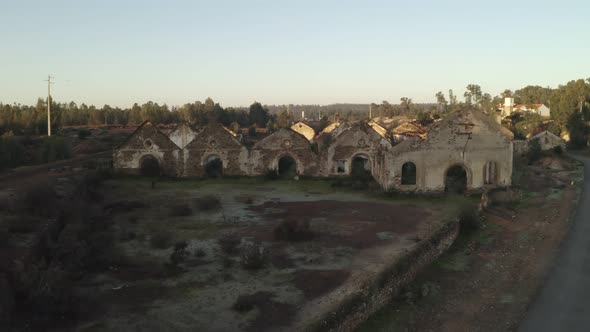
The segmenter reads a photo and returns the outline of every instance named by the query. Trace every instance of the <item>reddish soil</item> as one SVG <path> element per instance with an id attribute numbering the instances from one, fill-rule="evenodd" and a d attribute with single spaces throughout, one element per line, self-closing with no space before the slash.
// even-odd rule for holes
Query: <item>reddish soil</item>
<path id="1" fill-rule="evenodd" d="M 312 231 L 316 234 L 315 239 L 319 241 L 327 247 L 343 245 L 359 248 L 371 247 L 384 242 L 377 237 L 378 232 L 390 232 L 400 235 L 415 232 L 419 224 L 431 216 L 429 211 L 415 207 L 403 206 L 377 202 L 347 202 L 323 200 L 325 201 L 295 202 L 267 202 L 261 205 L 249 207 L 262 215 L 265 220 L 272 222 L 289 219 L 309 220 Z M 249 227 L 247 233 L 261 240 L 270 241 L 274 240 L 273 229 L 267 225 Z"/>
<path id="2" fill-rule="evenodd" d="M 387 330 L 393 328 L 404 331 L 512 331 L 517 329 L 529 306 L 543 282 L 546 274 L 568 229 L 568 219 L 573 210 L 576 191 L 574 186 L 564 187 L 561 199 L 549 198 L 556 174 L 536 167 L 530 167 L 523 182 L 528 190 L 542 193 L 515 209 L 500 207 L 494 207 L 485 212 L 488 228 L 462 238 L 441 258 L 441 262 L 455 262 L 451 270 L 437 263 L 426 270 L 408 289 L 414 296 L 410 299 L 401 297 L 390 306 L 373 316 L 360 330 L 364 331 Z M 436 285 L 437 293 L 424 298 L 420 295 L 424 285 Z"/>
<path id="3" fill-rule="evenodd" d="M 294 282 L 295 286 L 303 292 L 306 300 L 309 300 L 328 293 L 342 284 L 346 281 L 350 274 L 350 271 L 346 270 L 298 270 L 295 274 Z"/>

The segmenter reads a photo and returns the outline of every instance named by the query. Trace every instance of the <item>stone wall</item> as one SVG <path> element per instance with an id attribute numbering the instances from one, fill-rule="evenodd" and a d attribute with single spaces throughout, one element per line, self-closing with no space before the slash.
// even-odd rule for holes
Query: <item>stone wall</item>
<path id="1" fill-rule="evenodd" d="M 425 139 L 414 137 L 392 146 L 386 135 L 365 122 L 342 124 L 329 133 L 324 133 L 314 139 L 313 144 L 304 136 L 291 129 L 281 129 L 257 143 L 250 149 L 246 148 L 231 131 L 218 124 L 212 124 L 197 130 L 183 123 L 168 137 L 160 132 L 149 122 L 143 125 L 120 147 L 114 153 L 114 167 L 121 172 L 138 174 L 143 157 L 152 156 L 158 160 L 163 170 L 162 174 L 170 176 L 201 177 L 205 175 L 205 166 L 209 158 L 219 158 L 223 165 L 223 175 L 234 176 L 260 176 L 277 169 L 281 158 L 288 156 L 295 159 L 297 175 L 320 177 L 350 176 L 354 159 L 359 156 L 367 160 L 373 177 L 385 190 L 394 189 L 402 191 L 433 192 L 445 190 L 445 177 L 450 167 L 460 165 L 467 174 L 467 190 L 511 186 L 513 151 L 512 134 L 489 117 L 477 111 L 458 111 L 433 126 Z M 402 184 L 402 166 L 407 162 L 414 163 L 416 170 L 416 184 Z M 177 145 L 186 145 L 182 148 Z"/>
<path id="2" fill-rule="evenodd" d="M 441 255 L 449 249 L 459 235 L 460 228 L 458 220 L 444 224 L 431 238 L 422 241 L 402 258 L 391 263 L 391 265 L 379 273 L 375 277 L 363 284 L 359 285 L 357 291 L 342 301 L 330 311 L 323 314 L 317 319 L 308 323 L 304 330 L 309 331 L 353 331 L 371 315 L 387 304 L 399 293 L 402 288 L 412 282 L 423 269 L 432 263 Z"/>
<path id="3" fill-rule="evenodd" d="M 318 155 L 312 151 L 312 147 L 308 140 L 302 135 L 290 129 L 280 129 L 280 130 L 260 141 L 251 149 L 250 159 L 252 164 L 251 175 L 263 175 L 269 170 L 277 170 L 279 161 L 283 156 L 288 156 L 294 159 L 297 165 L 297 175 L 318 176 Z"/>
<path id="4" fill-rule="evenodd" d="M 445 121 L 441 121 L 431 129 L 426 140 L 421 140 L 417 138 L 410 139 L 394 146 L 389 157 L 389 165 L 390 177 L 387 183 L 387 188 L 396 188 L 403 191 L 443 191 L 445 187 L 445 177 L 449 168 L 455 165 L 459 165 L 465 169 L 467 176 L 467 190 L 471 190 L 497 186 L 502 187 L 511 185 L 513 154 L 511 137 L 506 133 L 491 119 L 482 114 L 474 116 L 475 112 L 462 113 L 458 112 Z M 402 166 L 407 162 L 413 162 L 416 167 L 416 185 L 402 185 Z M 486 163 L 495 163 L 495 180 L 493 184 L 486 184 L 484 180 L 484 170 Z"/>
<path id="5" fill-rule="evenodd" d="M 248 167 L 243 161 L 247 159 L 249 152 L 232 134 L 220 125 L 216 124 L 212 124 L 205 127 L 197 133 L 195 139 L 185 147 L 184 164 L 185 165 L 183 175 L 187 177 L 201 177 L 205 176 L 205 167 L 208 159 L 217 157 L 222 160 L 223 170 L 223 174 L 229 176 L 240 176 L 250 174 Z"/>
<path id="6" fill-rule="evenodd" d="M 151 157 L 155 158 L 159 163 L 162 175 L 174 177 L 182 175 L 183 164 L 182 163 L 182 150 L 165 135 L 158 130 L 154 125 L 149 122 L 145 122 L 135 131 L 133 135 L 118 148 L 114 151 L 113 158 L 113 166 L 118 172 L 128 174 L 139 174 L 142 162 L 144 158 Z"/>

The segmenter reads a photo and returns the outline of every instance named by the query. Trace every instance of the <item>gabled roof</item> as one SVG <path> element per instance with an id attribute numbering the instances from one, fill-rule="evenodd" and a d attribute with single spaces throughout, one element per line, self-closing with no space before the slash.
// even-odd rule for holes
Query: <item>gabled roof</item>
<path id="1" fill-rule="evenodd" d="M 387 130 L 375 122 L 373 121 L 371 121 L 367 124 L 374 130 L 382 137 L 385 138 L 387 137 Z"/>
<path id="2" fill-rule="evenodd" d="M 543 137 L 550 136 L 562 141 L 565 143 L 565 140 L 562 138 L 558 136 L 547 130 L 545 130 L 541 132 L 528 139 L 531 140 Z"/>
<path id="3" fill-rule="evenodd" d="M 296 138 L 299 138 L 303 140 L 309 145 L 309 141 L 305 136 L 290 128 L 282 128 L 277 131 L 257 142 L 253 147 L 253 149 L 256 149 L 261 147 L 268 143 L 268 142 L 273 140 L 277 135 L 285 134 Z"/>
<path id="4" fill-rule="evenodd" d="M 320 134 L 326 134 L 330 133 L 343 124 L 339 122 L 334 122 L 323 129 Z"/>
<path id="5" fill-rule="evenodd" d="M 308 141 L 312 141 L 315 136 L 315 130 L 311 127 L 302 121 L 300 121 L 289 127 L 293 130 L 303 135 Z"/>
<path id="6" fill-rule="evenodd" d="M 172 144 L 175 148 L 180 150 L 181 148 L 176 144 L 165 134 L 156 126 L 149 120 L 145 120 L 141 125 L 137 127 L 135 131 L 128 136 L 122 143 L 117 146 L 114 150 L 117 150 L 129 143 L 137 134 L 138 133 L 146 128 L 150 128 L 155 131 L 157 135 L 160 135 Z"/>
<path id="7" fill-rule="evenodd" d="M 226 143 L 234 144 L 237 147 L 245 147 L 237 138 L 237 134 L 219 123 L 211 123 L 199 128 L 197 132 L 197 135 L 194 140 L 187 144 L 185 148 L 192 149 L 208 148 L 208 145 L 212 142 L 210 139 L 213 134 L 221 134 L 227 139 Z M 221 142 L 214 140 L 216 144 L 224 143 Z"/>
<path id="8" fill-rule="evenodd" d="M 518 104 L 514 106 L 514 108 L 519 109 L 528 109 L 527 105 L 523 104 Z M 545 105 L 537 103 L 532 105 L 535 110 L 539 109 L 541 107 Z"/>
<path id="9" fill-rule="evenodd" d="M 470 126 L 474 126 L 473 119 L 477 120 L 483 123 L 484 125 L 492 130 L 496 130 L 497 131 L 511 141 L 514 137 L 514 134 L 509 130 L 496 122 L 492 117 L 485 114 L 479 111 L 469 109 L 471 110 L 461 110 L 453 112 L 442 121 L 438 122 L 434 125 L 429 133 L 430 133 L 437 128 L 441 128 L 443 126 L 448 126 L 449 124 L 458 125 L 469 127 Z"/>
<path id="10" fill-rule="evenodd" d="M 415 124 L 411 122 L 405 122 L 398 126 L 394 128 L 393 127 L 392 133 L 395 135 L 400 135 L 412 137 L 419 137 L 423 139 L 426 138 L 426 131 L 422 127 Z"/>

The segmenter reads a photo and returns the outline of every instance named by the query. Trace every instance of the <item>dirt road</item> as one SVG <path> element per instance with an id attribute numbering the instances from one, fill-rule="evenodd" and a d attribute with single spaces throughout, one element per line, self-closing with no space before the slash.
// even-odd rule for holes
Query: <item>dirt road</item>
<path id="1" fill-rule="evenodd" d="M 564 241 L 560 252 L 549 276 L 541 292 L 529 311 L 518 331 L 588 331 L 590 327 L 590 184 L 585 181 L 583 191 L 574 220 L 568 235 Z M 574 157 L 585 164 L 585 178 L 590 180 L 590 157 Z"/>

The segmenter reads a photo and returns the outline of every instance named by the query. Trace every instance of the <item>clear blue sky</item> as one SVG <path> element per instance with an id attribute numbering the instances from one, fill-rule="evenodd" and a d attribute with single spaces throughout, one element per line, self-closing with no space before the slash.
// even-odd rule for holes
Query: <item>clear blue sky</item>
<path id="1" fill-rule="evenodd" d="M 388 1 L 292 1 L 241 1 L 211 0 L 206 1 L 21 0 L 3 2 L 0 8 L 0 102 L 34 104 L 37 97 L 47 94 L 43 80 L 50 72 L 55 78 L 53 97 L 59 101 L 127 107 L 136 102 L 152 101 L 176 105 L 211 97 L 224 106 L 246 106 L 256 100 L 266 104 L 326 104 L 340 102 L 364 103 L 386 101 L 397 104 L 402 96 L 412 97 L 415 102 L 434 102 L 434 93 L 452 88 L 461 97 L 468 83 L 481 84 L 483 91 L 496 95 L 506 88 L 516 89 L 529 84 L 553 87 L 572 79 L 590 77 L 590 0 L 534 1 L 426 1 L 422 0 Z"/>

